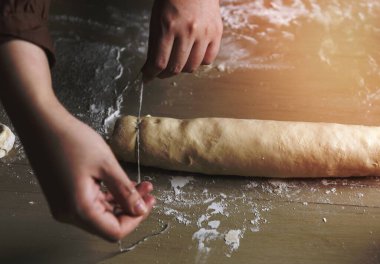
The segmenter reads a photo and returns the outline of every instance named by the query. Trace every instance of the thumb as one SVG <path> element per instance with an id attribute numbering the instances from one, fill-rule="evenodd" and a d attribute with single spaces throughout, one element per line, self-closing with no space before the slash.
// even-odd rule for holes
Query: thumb
<path id="1" fill-rule="evenodd" d="M 144 200 L 136 189 L 135 186 L 124 171 L 119 164 L 115 160 L 115 164 L 105 171 L 103 176 L 103 180 L 106 185 L 111 193 L 114 197 L 117 203 L 119 203 L 123 210 L 134 216 L 138 216 L 146 214 L 148 212 L 148 208 Z"/>

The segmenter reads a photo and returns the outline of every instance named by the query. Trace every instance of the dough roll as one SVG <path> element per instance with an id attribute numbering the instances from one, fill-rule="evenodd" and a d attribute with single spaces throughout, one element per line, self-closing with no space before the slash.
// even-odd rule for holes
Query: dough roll
<path id="1" fill-rule="evenodd" d="M 0 158 L 2 158 L 8 154 L 13 147 L 15 140 L 15 136 L 9 128 L 3 124 L 0 124 Z"/>
<path id="2" fill-rule="evenodd" d="M 195 172 L 207 174 L 293 178 L 291 177 L 338 177 L 361 176 L 380 176 L 380 127 L 323 123 L 297 122 L 216 118 L 200 118 L 183 120 L 168 118 L 147 116 L 141 118 L 140 129 L 140 161 L 143 165 L 172 170 Z M 137 118 L 132 116 L 124 116 L 117 121 L 111 141 L 111 147 L 118 158 L 130 162 L 136 162 L 136 126 Z"/>

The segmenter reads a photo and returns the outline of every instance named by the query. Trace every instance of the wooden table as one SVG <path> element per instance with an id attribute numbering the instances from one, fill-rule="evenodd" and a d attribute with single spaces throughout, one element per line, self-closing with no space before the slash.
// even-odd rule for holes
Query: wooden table
<path id="1" fill-rule="evenodd" d="M 120 253 L 117 245 L 108 243 L 72 227 L 54 222 L 20 145 L 0 163 L 0 253 L 0 263 L 378 263 L 380 244 L 380 191 L 378 178 L 324 179 L 306 179 L 288 180 L 208 176 L 146 168 L 142 168 L 143 176 L 154 183 L 158 204 L 151 216 L 137 231 L 123 241 L 123 248 L 160 230 L 168 223 L 168 229 L 163 234 L 151 237 L 130 252 Z M 222 49 L 216 63 L 211 67 L 206 67 L 192 75 L 183 75 L 167 80 L 155 80 L 145 88 L 143 114 L 184 118 L 211 116 L 323 122 L 375 125 L 379 124 L 380 52 L 377 45 L 380 39 L 379 5 L 374 1 L 282 1 L 239 1 L 222 1 L 225 30 Z M 58 0 L 53 5 L 51 27 L 56 43 L 58 62 L 52 75 L 57 95 L 73 114 L 89 124 L 106 137 L 103 121 L 115 108 L 115 100 L 128 82 L 133 80 L 145 59 L 149 12 L 152 1 L 93 1 L 83 2 Z M 126 113 L 137 114 L 137 95 L 132 90 L 125 99 Z M 136 167 L 132 164 L 123 164 L 131 178 L 136 177 Z M 237 235 L 236 241 L 227 244 L 226 234 Z M 9 124 L 6 115 L 1 110 L 0 121 Z"/>

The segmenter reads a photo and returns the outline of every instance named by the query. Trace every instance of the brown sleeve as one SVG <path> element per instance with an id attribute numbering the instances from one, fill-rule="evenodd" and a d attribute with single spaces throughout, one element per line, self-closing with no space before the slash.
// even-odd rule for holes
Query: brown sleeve
<path id="1" fill-rule="evenodd" d="M 4 41 L 15 38 L 25 40 L 33 43 L 44 49 L 48 58 L 50 66 L 53 66 L 55 62 L 54 47 L 49 33 L 47 24 L 50 4 L 51 0 L 0 0 L 0 41 Z"/>

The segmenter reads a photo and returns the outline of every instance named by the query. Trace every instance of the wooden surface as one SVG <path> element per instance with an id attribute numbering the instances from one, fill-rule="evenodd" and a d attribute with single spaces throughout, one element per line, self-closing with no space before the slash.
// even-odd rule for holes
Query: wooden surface
<path id="1" fill-rule="evenodd" d="M 154 183 L 158 204 L 150 218 L 130 236 L 122 241 L 125 247 L 169 224 L 169 228 L 165 233 L 150 238 L 130 252 L 120 253 L 117 245 L 108 243 L 72 227 L 54 222 L 19 142 L 16 149 L 0 163 L 0 263 L 379 263 L 380 235 L 380 181 L 376 178 L 286 180 L 208 176 L 142 168 L 143 176 Z M 343 1 L 282 1 L 229 1 L 224 1 L 222 11 L 225 21 L 225 31 L 221 53 L 213 67 L 205 68 L 192 75 L 183 75 L 167 80 L 155 80 L 145 88 L 143 114 L 177 117 L 200 117 L 211 116 L 284 120 L 316 121 L 374 125 L 379 124 L 380 53 L 377 45 L 380 39 L 379 8 L 375 1 Z M 106 3 L 102 1 L 55 1 L 51 26 L 57 49 L 58 63 L 54 70 L 53 79 L 57 95 L 73 114 L 91 125 L 106 137 L 103 121 L 114 109 L 116 99 L 127 83 L 133 80 L 145 58 L 150 1 L 129 2 L 113 0 Z M 131 87 L 125 102 L 126 113 L 134 114 L 137 110 L 137 98 Z M 225 235 L 231 230 L 240 230 L 239 246 L 235 249 L 226 244 Z M 204 237 L 205 241 L 196 236 L 202 228 L 215 231 L 215 236 Z M 132 179 L 136 174 L 135 164 L 123 164 Z M 220 227 L 212 229 L 208 224 L 212 221 L 220 221 Z M 0 121 L 9 125 L 9 121 L 2 110 Z"/>

